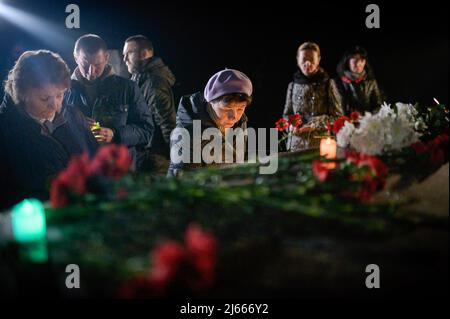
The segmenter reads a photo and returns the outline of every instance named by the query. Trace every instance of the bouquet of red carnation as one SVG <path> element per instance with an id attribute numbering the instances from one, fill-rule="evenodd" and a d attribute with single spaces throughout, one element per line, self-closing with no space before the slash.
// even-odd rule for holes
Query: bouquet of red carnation
<path id="1" fill-rule="evenodd" d="M 349 183 L 350 183 L 353 189 L 344 191 L 341 195 L 346 198 L 353 199 L 357 199 L 362 202 L 366 202 L 370 200 L 373 195 L 378 191 L 382 189 L 385 185 L 388 174 L 388 167 L 377 157 L 358 153 L 354 151 L 345 151 L 345 161 L 340 165 L 339 169 L 334 171 L 332 176 L 330 170 L 324 162 L 320 160 L 316 160 L 312 162 L 312 171 L 315 177 L 321 182 L 326 182 L 331 178 L 335 181 L 337 180 L 345 183 L 347 188 Z"/>
<path id="2" fill-rule="evenodd" d="M 151 253 L 151 258 L 152 268 L 146 273 L 130 280 L 123 285 L 119 291 L 119 297 L 124 298 L 163 297 L 177 292 L 188 293 L 193 293 L 205 291 L 213 286 L 215 279 L 215 272 L 217 260 L 217 240 L 213 235 L 204 231 L 199 224 L 192 223 L 186 230 L 184 244 L 173 240 L 168 240 L 157 245 Z"/>
<path id="3" fill-rule="evenodd" d="M 356 123 L 358 122 L 360 116 L 359 112 L 353 111 L 348 118 L 348 116 L 342 116 L 332 123 L 328 121 L 328 133 L 329 135 L 333 135 L 334 133 L 335 137 L 340 130 L 341 130 L 345 123 L 345 122 Z"/>
<path id="4" fill-rule="evenodd" d="M 126 146 L 122 145 L 109 144 L 100 147 L 95 156 L 91 160 L 86 153 L 72 157 L 66 169 L 60 172 L 52 182 L 50 190 L 50 199 L 51 203 L 54 208 L 63 207 L 78 200 L 88 193 L 99 195 L 104 194 L 114 195 L 109 186 L 111 181 L 116 181 L 129 171 L 132 161 L 131 157 Z"/>
<path id="5" fill-rule="evenodd" d="M 283 118 L 279 119 L 275 124 L 278 131 L 282 133 L 282 137 L 283 138 L 279 139 L 279 143 L 286 141 L 286 150 L 289 150 L 291 145 L 292 135 L 295 129 L 301 127 L 302 123 L 302 117 L 298 114 L 291 114 L 293 115 L 289 115 L 287 120 Z"/>
<path id="6" fill-rule="evenodd" d="M 427 142 L 422 142 L 420 141 L 413 144 L 411 146 L 415 153 L 419 158 L 419 159 L 425 163 L 425 165 L 429 164 L 433 167 L 438 167 L 445 163 L 448 159 L 449 137 L 449 133 L 443 133 L 438 135 L 431 140 Z"/>

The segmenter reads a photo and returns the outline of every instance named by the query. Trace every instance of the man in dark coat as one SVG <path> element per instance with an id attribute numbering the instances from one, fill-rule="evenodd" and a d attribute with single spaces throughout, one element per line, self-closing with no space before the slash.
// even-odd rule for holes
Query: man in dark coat
<path id="1" fill-rule="evenodd" d="M 199 161 L 193 159 L 202 155 L 204 147 L 211 142 L 214 136 L 210 134 L 210 139 L 203 140 L 201 136 L 204 131 L 212 128 L 221 138 L 222 161 L 227 148 L 231 146 L 233 153 L 233 159 L 238 157 L 235 152 L 246 151 L 236 149 L 236 144 L 230 145 L 225 137 L 225 133 L 227 129 L 241 129 L 244 133 L 247 128 L 247 118 L 244 112 L 246 107 L 252 102 L 252 84 L 250 80 L 246 75 L 239 71 L 230 69 L 226 69 L 215 74 L 209 81 L 203 93 L 198 92 L 194 94 L 182 97 L 177 112 L 177 127 L 171 137 L 171 162 L 169 167 L 168 176 L 178 176 L 183 170 L 188 169 L 196 168 L 208 165 L 202 157 Z M 190 156 L 187 160 L 175 161 L 175 157 L 187 150 Z M 178 131 L 187 133 L 187 135 L 178 134 Z M 200 136 L 195 135 L 197 130 Z M 201 124 L 196 128 L 197 123 Z M 199 145 L 196 151 L 196 144 Z"/>
<path id="2" fill-rule="evenodd" d="M 136 35 L 128 38 L 125 42 L 123 50 L 124 59 L 129 71 L 132 75 L 131 79 L 137 83 L 145 99 L 148 106 L 152 111 L 155 125 L 155 132 L 151 149 L 149 149 L 148 167 L 157 170 L 162 166 L 163 170 L 167 170 L 169 156 L 170 140 L 170 134 L 175 127 L 176 119 L 176 111 L 174 97 L 172 88 L 176 80 L 169 67 L 165 65 L 161 58 L 154 55 L 154 48 L 152 42 L 144 36 L 140 35 Z"/>
<path id="3" fill-rule="evenodd" d="M 79 38 L 75 45 L 74 56 L 78 66 L 73 73 L 71 87 L 65 95 L 65 100 L 68 105 L 78 107 L 88 119 L 92 127 L 97 121 L 101 127 L 95 130 L 97 140 L 102 143 L 118 143 L 125 144 L 129 149 L 133 159 L 133 168 L 138 169 L 142 166 L 146 151 L 151 146 L 154 131 L 154 127 L 151 109 L 148 108 L 139 89 L 136 84 L 129 80 L 115 75 L 111 66 L 107 63 L 108 55 L 105 41 L 96 35 L 88 34 Z"/>

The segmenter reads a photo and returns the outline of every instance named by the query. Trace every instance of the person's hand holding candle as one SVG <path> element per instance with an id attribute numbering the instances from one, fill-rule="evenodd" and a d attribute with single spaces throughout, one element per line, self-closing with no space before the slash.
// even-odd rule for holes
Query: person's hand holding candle
<path id="1" fill-rule="evenodd" d="M 103 143 L 110 143 L 114 137 L 114 133 L 112 129 L 104 127 L 101 127 L 100 123 L 91 118 L 87 117 L 86 119 L 90 128 L 98 142 Z"/>
<path id="2" fill-rule="evenodd" d="M 114 133 L 112 129 L 98 126 L 100 127 L 93 128 L 92 131 L 94 134 L 94 135 L 98 142 L 103 143 L 110 143 L 112 140 L 114 136 Z"/>

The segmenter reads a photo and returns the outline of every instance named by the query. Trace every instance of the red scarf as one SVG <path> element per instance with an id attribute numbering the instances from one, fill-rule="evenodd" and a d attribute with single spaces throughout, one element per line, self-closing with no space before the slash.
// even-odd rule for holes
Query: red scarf
<path id="1" fill-rule="evenodd" d="M 351 84 L 352 82 L 356 82 L 354 83 L 358 84 L 363 81 L 364 81 L 365 77 L 364 75 L 360 77 L 353 81 L 348 77 L 346 75 L 342 75 L 341 78 L 342 81 L 346 83 Z"/>

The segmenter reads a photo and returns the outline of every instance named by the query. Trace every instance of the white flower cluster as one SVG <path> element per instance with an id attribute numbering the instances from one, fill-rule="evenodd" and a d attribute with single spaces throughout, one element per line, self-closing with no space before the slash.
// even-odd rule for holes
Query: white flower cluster
<path id="1" fill-rule="evenodd" d="M 370 155 L 380 155 L 386 152 L 400 150 L 418 141 L 421 130 L 425 129 L 422 119 L 417 118 L 417 110 L 410 104 L 396 103 L 394 108 L 388 104 L 384 103 L 376 114 L 372 114 L 367 112 L 359 118 L 359 126 L 357 127 L 352 123 L 346 122 L 337 134 L 337 145 L 344 148 L 349 146 L 359 152 Z"/>

